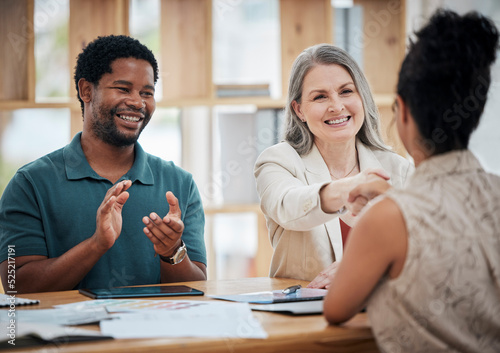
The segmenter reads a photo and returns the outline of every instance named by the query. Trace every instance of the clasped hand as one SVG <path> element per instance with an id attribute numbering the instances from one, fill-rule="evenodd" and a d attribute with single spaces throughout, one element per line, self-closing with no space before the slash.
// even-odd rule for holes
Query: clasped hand
<path id="1" fill-rule="evenodd" d="M 368 169 L 349 179 L 350 187 L 352 187 L 348 193 L 347 200 L 345 204 L 351 214 L 342 217 L 351 219 L 351 218 L 359 214 L 361 211 L 372 199 L 385 192 L 391 187 L 387 180 L 389 180 L 389 176 L 381 169 Z M 309 283 L 307 287 L 312 288 L 328 288 L 332 279 L 336 272 L 338 267 L 338 262 L 336 261 L 331 264 L 323 270 Z"/>
<path id="2" fill-rule="evenodd" d="M 108 190 L 103 201 L 98 209 L 96 219 L 96 232 L 92 238 L 100 252 L 105 252 L 111 248 L 121 233 L 122 227 L 122 209 L 129 197 L 128 190 L 133 183 L 129 180 L 125 180 L 116 184 Z M 171 191 L 166 192 L 166 199 L 169 205 L 169 212 L 163 219 L 153 212 L 148 216 L 143 217 L 143 222 L 145 226 L 143 230 L 145 234 L 154 245 L 155 252 L 164 256 L 172 256 L 174 252 L 181 244 L 181 237 L 184 229 L 184 225 L 181 219 L 181 212 L 178 200 Z"/>
<path id="3" fill-rule="evenodd" d="M 389 177 L 384 173 L 380 173 L 379 169 L 374 171 L 370 171 L 364 176 L 364 180 L 352 188 L 349 192 L 346 205 L 352 215 L 354 216 L 358 215 L 361 211 L 371 200 L 387 191 L 392 186 L 388 183 Z"/>
<path id="4" fill-rule="evenodd" d="M 112 247 L 119 236 L 122 228 L 122 209 L 129 197 L 129 193 L 127 191 L 133 183 L 129 180 L 125 180 L 117 183 L 108 190 L 100 206 L 97 211 L 96 220 L 96 231 L 91 239 L 93 240 L 96 245 L 96 249 L 100 252 L 104 253 Z"/>

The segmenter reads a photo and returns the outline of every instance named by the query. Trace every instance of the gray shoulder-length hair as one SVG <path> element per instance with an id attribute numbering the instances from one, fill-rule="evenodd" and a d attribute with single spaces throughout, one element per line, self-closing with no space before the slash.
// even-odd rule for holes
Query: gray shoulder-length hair
<path id="1" fill-rule="evenodd" d="M 284 139 L 296 150 L 299 155 L 307 154 L 313 148 L 314 136 L 305 122 L 302 122 L 296 114 L 292 106 L 293 101 L 301 102 L 303 85 L 303 82 L 306 75 L 313 67 L 320 64 L 325 65 L 336 64 L 342 66 L 349 72 L 360 95 L 364 109 L 365 117 L 364 122 L 357 135 L 361 142 L 368 146 L 383 150 L 390 150 L 383 141 L 380 131 L 380 124 L 379 113 L 371 92 L 366 78 L 354 59 L 345 51 L 333 45 L 327 44 L 319 44 L 305 49 L 294 61 L 290 75 L 287 102 L 285 109 L 285 118 Z"/>

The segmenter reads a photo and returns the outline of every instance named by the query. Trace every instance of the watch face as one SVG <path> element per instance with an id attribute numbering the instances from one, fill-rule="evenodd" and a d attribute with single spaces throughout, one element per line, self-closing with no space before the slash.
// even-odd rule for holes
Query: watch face
<path id="1" fill-rule="evenodd" d="M 180 263 L 185 257 L 187 253 L 187 250 L 185 245 L 183 241 L 182 240 L 181 246 L 177 249 L 175 254 L 171 257 L 165 257 L 161 255 L 160 254 L 160 259 L 165 262 L 169 263 L 173 265 Z"/>
<path id="2" fill-rule="evenodd" d="M 186 254 L 187 251 L 184 243 L 183 242 L 180 248 L 179 247 L 176 253 L 173 257 L 172 259 L 174 264 L 178 264 L 179 263 L 185 258 Z"/>

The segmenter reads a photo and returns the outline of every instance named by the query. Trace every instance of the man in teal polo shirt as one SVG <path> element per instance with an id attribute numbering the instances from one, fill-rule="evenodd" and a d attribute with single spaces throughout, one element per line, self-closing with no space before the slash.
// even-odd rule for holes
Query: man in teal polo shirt
<path id="1" fill-rule="evenodd" d="M 125 36 L 100 37 L 88 45 L 78 57 L 75 73 L 75 82 L 83 114 L 83 131 L 75 136 L 70 144 L 19 169 L 6 188 L 0 201 L 0 272 L 5 290 L 19 293 L 64 290 L 80 288 L 98 288 L 206 279 L 206 253 L 204 241 L 204 214 L 199 192 L 190 174 L 173 164 L 144 152 L 137 140 L 155 110 L 154 89 L 158 76 L 158 66 L 152 52 L 136 40 Z M 7 281 L 13 269 L 15 267 L 15 281 Z"/>

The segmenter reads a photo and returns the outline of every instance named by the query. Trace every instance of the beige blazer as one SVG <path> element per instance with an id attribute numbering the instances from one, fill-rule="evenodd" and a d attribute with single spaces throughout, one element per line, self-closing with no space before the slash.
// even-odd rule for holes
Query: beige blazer
<path id="1" fill-rule="evenodd" d="M 324 269 L 333 262 L 341 260 L 343 251 L 339 215 L 326 213 L 321 210 L 319 193 L 320 189 L 331 180 L 328 168 L 316 146 L 306 156 L 301 156 L 286 141 L 267 148 L 256 160 L 254 172 L 262 210 L 266 218 L 271 243 L 274 249 L 269 276 L 312 280 Z M 391 176 L 390 182 L 396 187 L 402 187 L 414 168 L 411 163 L 396 153 L 372 149 L 357 140 L 356 144 L 361 171 L 370 168 L 382 168 Z M 349 225 L 349 220 L 344 218 Z"/>

